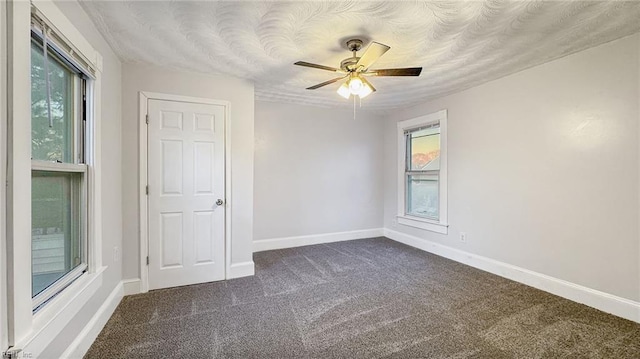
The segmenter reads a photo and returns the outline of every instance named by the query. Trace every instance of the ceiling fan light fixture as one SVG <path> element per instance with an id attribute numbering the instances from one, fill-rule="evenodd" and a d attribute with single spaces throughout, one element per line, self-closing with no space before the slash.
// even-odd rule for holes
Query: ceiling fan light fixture
<path id="1" fill-rule="evenodd" d="M 358 94 L 358 95 L 361 99 L 373 93 L 373 89 L 366 83 L 364 83 L 361 89 Z"/>
<path id="2" fill-rule="evenodd" d="M 350 93 L 354 95 L 358 95 L 364 86 L 364 84 L 362 80 L 356 75 L 357 76 L 352 76 L 352 77 L 348 82 L 348 86 Z"/>
<path id="3" fill-rule="evenodd" d="M 351 92 L 349 87 L 347 84 L 347 82 L 345 82 L 338 88 L 337 92 L 338 94 L 346 99 L 349 99 Z"/>

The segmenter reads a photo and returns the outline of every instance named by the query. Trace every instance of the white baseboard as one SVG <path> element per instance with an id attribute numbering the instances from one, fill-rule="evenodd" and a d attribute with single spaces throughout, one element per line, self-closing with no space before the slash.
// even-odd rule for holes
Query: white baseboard
<path id="1" fill-rule="evenodd" d="M 127 279 L 122 281 L 124 296 L 132 295 L 141 293 L 141 281 L 138 277 L 133 279 Z"/>
<path id="2" fill-rule="evenodd" d="M 319 244 L 367 238 L 379 237 L 384 235 L 384 232 L 382 228 L 375 228 L 373 229 L 359 230 L 343 232 L 339 232 L 291 237 L 276 238 L 259 240 L 253 241 L 253 251 L 257 252 L 269 250 L 288 248 Z"/>
<path id="3" fill-rule="evenodd" d="M 239 263 L 231 264 L 229 273 L 226 279 L 231 279 L 243 277 L 250 276 L 254 275 L 255 271 L 255 266 L 253 261 L 243 262 Z"/>
<path id="4" fill-rule="evenodd" d="M 640 303 L 546 275 L 481 256 L 443 245 L 410 235 L 385 228 L 384 233 L 385 237 L 452 260 L 519 282 L 536 288 L 626 319 L 640 323 Z"/>
<path id="5" fill-rule="evenodd" d="M 78 335 L 60 357 L 70 359 L 81 358 L 84 356 L 117 307 L 124 295 L 124 287 L 122 282 L 117 285 L 104 302 Z"/>

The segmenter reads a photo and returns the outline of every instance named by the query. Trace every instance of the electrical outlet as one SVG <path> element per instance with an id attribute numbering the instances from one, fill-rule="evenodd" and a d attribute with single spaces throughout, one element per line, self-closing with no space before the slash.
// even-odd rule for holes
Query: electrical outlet
<path id="1" fill-rule="evenodd" d="M 466 243 L 467 241 L 467 236 L 466 232 L 460 232 L 460 236 L 459 237 L 461 242 Z"/>
<path id="2" fill-rule="evenodd" d="M 118 246 L 114 246 L 113 251 L 113 258 L 114 262 L 119 262 L 120 260 L 120 251 Z"/>

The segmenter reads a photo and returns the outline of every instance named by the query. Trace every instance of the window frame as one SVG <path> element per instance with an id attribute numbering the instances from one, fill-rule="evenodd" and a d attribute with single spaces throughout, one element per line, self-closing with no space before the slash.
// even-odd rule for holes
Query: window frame
<path id="1" fill-rule="evenodd" d="M 73 77 L 70 104 L 73 112 L 71 118 L 71 162 L 49 161 L 31 158 L 31 181 L 34 177 L 34 172 L 75 173 L 80 173 L 78 189 L 80 195 L 75 206 L 72 203 L 72 220 L 78 221 L 79 234 L 80 263 L 37 294 L 32 296 L 32 310 L 36 312 L 45 306 L 48 302 L 81 276 L 87 272 L 89 266 L 88 259 L 88 210 L 89 206 L 87 178 L 88 168 L 84 154 L 88 152 L 86 146 L 91 143 L 85 140 L 87 136 L 85 124 L 87 120 L 86 105 L 86 89 L 89 85 L 90 75 L 81 69 L 81 66 L 67 55 L 52 41 L 47 41 L 48 57 L 67 69 Z M 42 30 L 32 23 L 31 30 L 31 40 L 40 50 L 44 51 Z M 30 271 L 33 282 L 33 264 Z M 30 254 L 33 256 L 33 249 Z"/>
<path id="2" fill-rule="evenodd" d="M 439 193 L 440 181 L 440 169 L 436 170 L 420 170 L 411 168 L 412 144 L 412 134 L 416 132 L 425 131 L 430 132 L 426 135 L 433 135 L 437 134 L 440 135 L 441 130 L 438 122 L 433 122 L 426 126 L 422 126 L 404 130 L 404 139 L 406 148 L 405 155 L 405 176 L 404 181 L 406 187 L 405 192 L 405 215 L 407 215 L 433 221 L 439 221 L 440 215 L 438 207 L 438 217 L 422 216 L 414 213 L 408 214 L 408 208 L 410 207 L 411 199 L 409 181 L 410 183 L 410 177 L 415 176 L 436 176 L 438 183 L 438 191 Z M 438 201 L 440 197 L 438 194 Z"/>
<path id="3" fill-rule="evenodd" d="M 447 194 L 448 190 L 447 181 L 447 109 L 412 119 L 397 122 L 397 128 L 398 162 L 397 175 L 397 211 L 396 220 L 398 224 L 409 226 L 442 234 L 448 234 L 448 229 Z M 409 131 L 431 126 L 439 122 L 440 134 L 440 169 L 437 171 L 432 170 L 428 171 L 420 171 L 410 170 L 408 159 L 409 154 L 408 152 L 409 146 L 406 131 Z M 412 174 L 433 174 L 438 173 L 439 214 L 439 218 L 437 219 L 413 215 L 407 213 L 408 193 L 408 176 Z"/>

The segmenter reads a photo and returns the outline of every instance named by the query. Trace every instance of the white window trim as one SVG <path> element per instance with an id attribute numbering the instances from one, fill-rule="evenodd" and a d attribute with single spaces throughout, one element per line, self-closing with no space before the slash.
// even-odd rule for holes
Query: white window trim
<path id="1" fill-rule="evenodd" d="M 7 56 L 9 72 L 8 94 L 16 94 L 8 100 L 10 131 L 7 135 L 9 168 L 7 175 L 8 184 L 7 197 L 8 216 L 7 221 L 7 292 L 8 296 L 7 307 L 8 319 L 7 344 L 38 357 L 56 336 L 73 318 L 100 288 L 105 267 L 102 266 L 101 187 L 101 138 L 101 108 L 100 104 L 102 68 L 102 58 L 51 0 L 39 0 L 32 3 L 18 1 L 8 2 L 7 15 L 11 20 L 8 32 L 11 46 Z M 59 34 L 91 63 L 95 76 L 93 86 L 89 86 L 87 96 L 87 107 L 91 112 L 92 118 L 87 127 L 87 141 L 93 142 L 86 152 L 88 195 L 88 222 L 89 228 L 88 271 L 53 298 L 40 311 L 33 312 L 31 297 L 31 240 L 31 222 L 31 121 L 23 120 L 30 117 L 30 82 L 31 8 L 33 4 L 40 16 L 45 18 L 51 28 Z"/>
<path id="2" fill-rule="evenodd" d="M 447 205 L 448 201 L 447 196 L 448 191 L 447 182 L 447 109 L 409 120 L 401 121 L 397 123 L 397 144 L 398 148 L 397 169 L 397 220 L 398 224 L 417 228 L 443 234 L 448 234 L 448 218 Z M 406 183 L 405 179 L 406 154 L 405 131 L 425 126 L 436 122 L 440 122 L 440 166 L 439 189 L 440 202 L 439 213 L 439 220 L 432 220 L 409 215 L 406 214 Z"/>
<path id="3" fill-rule="evenodd" d="M 7 151 L 8 95 L 7 91 L 8 81 L 7 74 L 8 62 L 7 39 L 8 31 L 7 1 L 0 1 L 0 141 L 3 145 L 0 146 L 0 183 L 5 184 L 7 180 L 6 174 L 7 158 L 6 149 Z M 6 282 L 7 269 L 6 265 L 0 265 L 0 348 L 4 349 L 8 347 L 7 302 L 7 280 Z M 6 211 L 7 205 L 6 198 L 6 185 L 0 186 L 0 228 L 3 228 L 0 232 L 0 263 L 7 263 L 6 258 Z"/>

